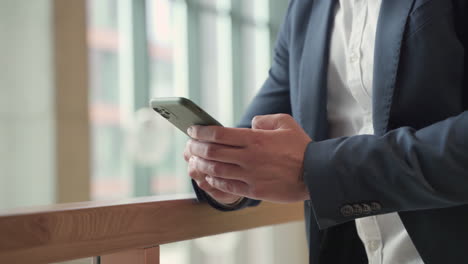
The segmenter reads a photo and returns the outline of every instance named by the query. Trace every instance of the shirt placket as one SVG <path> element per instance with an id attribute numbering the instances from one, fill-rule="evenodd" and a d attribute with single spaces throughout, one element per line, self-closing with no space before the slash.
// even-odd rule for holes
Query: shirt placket
<path id="1" fill-rule="evenodd" d="M 382 255 L 383 246 L 382 239 L 381 230 L 380 230 L 376 216 L 372 216 L 368 217 L 362 218 L 356 221 L 357 226 L 357 230 L 360 237 L 364 244 L 368 258 L 369 263 L 376 264 L 381 264 L 383 260 Z"/>
<path id="2" fill-rule="evenodd" d="M 348 88 L 351 94 L 361 107 L 365 110 L 366 114 L 371 112 L 371 100 L 369 100 L 370 96 L 364 86 L 361 65 L 362 55 L 361 48 L 367 15 L 367 1 L 361 0 L 355 0 L 353 10 L 353 21 L 348 48 L 348 58 L 347 62 L 348 80 Z"/>
<path id="3" fill-rule="evenodd" d="M 363 0 L 354 0 L 352 9 L 353 15 L 353 21 L 348 48 L 349 57 L 347 62 L 348 80 L 348 88 L 353 97 L 364 111 L 363 122 L 363 126 L 359 134 L 373 134 L 372 119 L 372 113 L 371 104 L 372 102 L 363 82 L 363 73 L 361 67 L 362 53 L 362 44 L 368 9 L 367 1 Z M 369 262 L 373 264 L 381 264 L 383 260 L 382 255 L 383 245 L 381 231 L 375 216 L 371 216 L 356 220 L 359 235 L 364 243 Z"/>

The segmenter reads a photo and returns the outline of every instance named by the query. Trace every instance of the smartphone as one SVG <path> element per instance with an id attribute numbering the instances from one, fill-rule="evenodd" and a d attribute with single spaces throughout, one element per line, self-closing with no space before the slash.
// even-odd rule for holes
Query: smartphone
<path id="1" fill-rule="evenodd" d="M 192 101 L 186 98 L 180 97 L 169 97 L 165 98 L 156 98 L 151 100 L 150 104 L 154 111 L 155 111 L 175 126 L 180 130 L 187 135 L 187 130 L 190 126 L 197 125 L 222 126 L 219 122 L 212 117 Z"/>

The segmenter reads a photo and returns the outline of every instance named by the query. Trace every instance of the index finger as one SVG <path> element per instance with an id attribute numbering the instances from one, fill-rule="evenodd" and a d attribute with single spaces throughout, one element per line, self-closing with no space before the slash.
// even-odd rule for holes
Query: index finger
<path id="1" fill-rule="evenodd" d="M 244 147 L 248 145 L 252 138 L 253 134 L 251 129 L 245 128 L 230 128 L 218 126 L 191 126 L 186 132 L 194 139 L 207 142 L 227 145 L 240 147 Z"/>

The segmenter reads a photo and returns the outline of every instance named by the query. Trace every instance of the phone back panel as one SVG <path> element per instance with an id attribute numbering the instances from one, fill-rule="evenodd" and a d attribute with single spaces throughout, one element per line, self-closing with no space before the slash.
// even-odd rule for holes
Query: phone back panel
<path id="1" fill-rule="evenodd" d="M 172 97 L 170 98 L 157 98 L 151 100 L 151 107 L 162 116 L 184 133 L 187 134 L 187 130 L 190 126 L 197 125 L 210 125 L 221 126 L 221 124 L 202 109 L 194 103 L 188 99 L 180 97 Z"/>

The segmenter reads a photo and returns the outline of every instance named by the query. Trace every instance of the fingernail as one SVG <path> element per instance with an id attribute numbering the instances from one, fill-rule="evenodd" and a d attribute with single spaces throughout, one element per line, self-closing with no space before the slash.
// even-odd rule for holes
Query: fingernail
<path id="1" fill-rule="evenodd" d="M 191 156 L 189 160 L 189 163 L 193 163 L 195 160 L 195 156 Z"/>
<path id="2" fill-rule="evenodd" d="M 192 136 L 193 128 L 191 127 L 190 126 L 187 130 L 187 134 L 190 136 Z"/>

